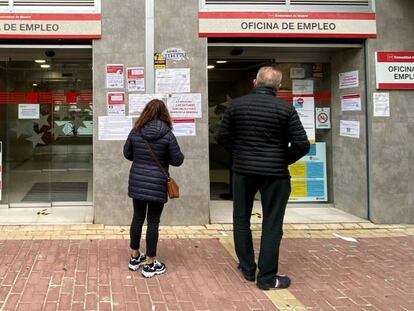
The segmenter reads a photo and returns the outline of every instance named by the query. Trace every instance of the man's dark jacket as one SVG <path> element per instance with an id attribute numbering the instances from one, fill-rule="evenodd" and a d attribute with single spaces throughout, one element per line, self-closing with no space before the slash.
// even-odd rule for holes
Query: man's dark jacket
<path id="1" fill-rule="evenodd" d="M 233 154 L 233 171 L 243 175 L 252 175 L 273 176 L 283 178 L 289 176 L 288 166 L 298 160 L 309 152 L 310 144 L 302 124 L 294 107 L 276 97 L 272 89 L 265 87 L 257 87 L 248 95 L 235 99 L 226 111 L 217 136 L 217 141 Z"/>
<path id="2" fill-rule="evenodd" d="M 129 180 L 128 194 L 131 198 L 142 200 L 149 202 L 156 202 L 165 203 L 167 200 L 167 193 L 166 188 L 167 178 L 162 172 L 154 160 L 143 139 L 146 139 L 164 168 L 168 171 L 169 165 L 180 166 L 183 162 L 184 158 L 176 139 L 169 126 L 165 123 L 159 120 L 152 120 L 145 125 L 142 129 L 132 129 L 125 143 L 123 152 L 126 159 L 133 161 L 130 171 Z"/>

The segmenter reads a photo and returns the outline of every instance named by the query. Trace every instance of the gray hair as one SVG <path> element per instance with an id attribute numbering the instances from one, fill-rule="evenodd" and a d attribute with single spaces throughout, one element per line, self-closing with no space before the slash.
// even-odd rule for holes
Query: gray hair
<path id="1" fill-rule="evenodd" d="M 275 89 L 278 87 L 282 80 L 282 72 L 270 66 L 266 66 L 260 68 L 257 74 L 256 81 L 256 87 L 272 87 L 270 88 Z"/>

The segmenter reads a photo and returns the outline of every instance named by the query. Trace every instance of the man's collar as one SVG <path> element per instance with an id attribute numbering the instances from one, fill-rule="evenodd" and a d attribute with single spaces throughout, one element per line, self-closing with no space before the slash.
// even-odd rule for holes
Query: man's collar
<path id="1" fill-rule="evenodd" d="M 252 93 L 257 94 L 262 94 L 273 95 L 274 97 L 275 93 L 275 92 L 273 88 L 269 87 L 257 87 L 252 90 Z"/>

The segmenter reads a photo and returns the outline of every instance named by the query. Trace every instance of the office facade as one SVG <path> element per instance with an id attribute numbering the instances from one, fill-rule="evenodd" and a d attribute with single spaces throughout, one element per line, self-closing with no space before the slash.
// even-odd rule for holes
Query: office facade
<path id="1" fill-rule="evenodd" d="M 178 139 L 186 158 L 183 166 L 170 172 L 180 185 L 181 199 L 168 202 L 162 222 L 168 224 L 209 224 L 211 205 L 229 191 L 229 157 L 214 140 L 214 133 L 231 98 L 248 93 L 254 74 L 261 65 L 271 65 L 281 69 L 285 77 L 280 96 L 300 109 L 309 104 L 303 112 L 315 152 L 291 169 L 293 189 L 290 206 L 332 206 L 357 216 L 379 223 L 414 223 L 414 189 L 410 182 L 414 173 L 410 161 L 413 157 L 413 113 L 410 106 L 413 87 L 409 70 L 414 44 L 412 38 L 413 22 L 409 15 L 413 8 L 411 1 L 202 1 L 167 0 L 79 1 L 51 1 L 45 6 L 44 1 L 0 1 L 1 19 L 0 140 L 2 144 L 2 185 L 1 208 L 54 207 L 68 205 L 93 206 L 95 223 L 126 224 L 130 221 L 132 203 L 127 194 L 127 181 L 130 164 L 122 155 L 122 132 L 129 121 L 132 127 L 131 94 L 154 94 L 162 88 L 160 70 L 189 73 L 182 88 L 163 94 L 167 101 L 179 94 L 194 94 L 188 98 L 201 98 L 201 104 L 194 104 L 196 111 L 185 113 L 188 128 L 184 127 Z M 380 60 L 376 61 L 376 52 L 387 52 L 384 59 L 405 71 L 396 76 L 402 82 L 378 85 Z M 128 68 L 144 71 L 135 78 L 141 88 L 129 88 Z M 329 128 L 316 118 L 325 112 L 330 122 Z M 118 106 L 107 98 L 112 94 L 121 98 Z M 182 120 L 183 116 L 176 112 L 175 119 Z M 124 78 L 116 82 L 118 72 Z M 155 63 L 154 54 L 162 60 Z M 386 109 L 389 95 L 389 117 Z"/>

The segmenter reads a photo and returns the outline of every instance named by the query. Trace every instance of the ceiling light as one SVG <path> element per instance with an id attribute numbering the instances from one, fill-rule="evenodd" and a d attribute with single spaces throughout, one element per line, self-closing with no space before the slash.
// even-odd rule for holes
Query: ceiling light
<path id="1" fill-rule="evenodd" d="M 207 69 L 213 69 L 216 67 L 213 65 L 209 65 L 208 64 Z"/>
<path id="2" fill-rule="evenodd" d="M 43 64 L 46 63 L 46 60 L 44 60 L 38 59 L 40 60 L 35 60 L 35 62 L 39 64 Z"/>
<path id="3" fill-rule="evenodd" d="M 216 63 L 219 64 L 223 64 L 227 63 L 227 60 L 217 60 Z"/>
<path id="4" fill-rule="evenodd" d="M 33 83 L 34 88 L 35 87 L 39 85 L 37 83 Z"/>
<path id="5" fill-rule="evenodd" d="M 44 64 L 40 65 L 41 68 L 45 68 L 46 69 L 52 67 L 48 64 Z"/>

